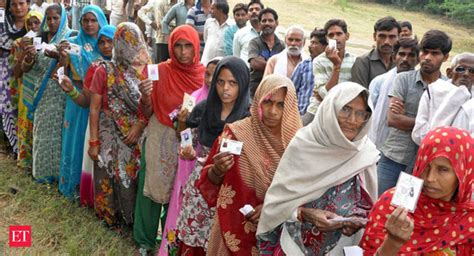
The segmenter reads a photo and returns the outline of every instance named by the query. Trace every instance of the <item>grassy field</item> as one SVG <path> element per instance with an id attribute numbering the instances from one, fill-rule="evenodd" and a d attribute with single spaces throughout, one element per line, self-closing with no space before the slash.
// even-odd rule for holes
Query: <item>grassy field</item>
<path id="1" fill-rule="evenodd" d="M 130 236 L 122 237 L 105 227 L 95 216 L 93 210 L 81 207 L 76 203 L 68 201 L 58 194 L 56 186 L 41 185 L 34 183 L 30 177 L 17 170 L 14 166 L 14 162 L 0 154 L 0 255 L 50 255 L 54 254 L 81 255 L 133 255 L 134 245 Z M 414 25 L 414 30 L 419 39 L 427 29 L 437 28 L 445 31 L 453 38 L 454 44 L 452 56 L 458 53 L 466 51 L 473 51 L 474 39 L 474 30 L 456 26 L 442 18 L 403 10 L 376 4 L 364 4 L 357 2 L 351 2 L 341 5 L 345 1 L 307 0 L 264 0 L 265 5 L 274 8 L 280 15 L 280 31 L 291 24 L 301 24 L 309 31 L 316 27 L 322 27 L 327 20 L 333 18 L 342 18 L 347 21 L 351 35 L 348 45 L 350 51 L 358 55 L 362 54 L 372 47 L 373 24 L 379 18 L 387 15 L 391 15 L 398 19 L 411 21 Z M 33 230 L 33 244 L 31 248 L 23 249 L 9 249 L 8 244 L 8 226 L 17 225 L 31 225 Z M 11 193 L 11 187 L 20 188 L 16 194 Z M 230 0 L 231 7 L 240 0 Z"/>
<path id="2" fill-rule="evenodd" d="M 134 244 L 131 236 L 120 236 L 106 227 L 95 215 L 93 209 L 81 207 L 77 202 L 71 202 L 62 197 L 57 190 L 57 186 L 44 185 L 35 183 L 30 176 L 16 169 L 13 161 L 0 154 L 0 255 L 134 255 Z M 32 229 L 32 248 L 10 248 L 8 244 L 8 231 L 10 225 L 30 225 Z M 17 192 L 13 193 L 12 186 Z"/>

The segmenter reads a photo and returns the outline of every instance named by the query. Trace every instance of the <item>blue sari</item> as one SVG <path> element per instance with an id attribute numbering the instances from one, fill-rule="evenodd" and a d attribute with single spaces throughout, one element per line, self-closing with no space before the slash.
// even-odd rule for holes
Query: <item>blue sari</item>
<path id="1" fill-rule="evenodd" d="M 53 182 L 57 180 L 61 153 L 61 136 L 58 136 L 61 132 L 64 111 L 65 97 L 56 80 L 51 79 L 51 75 L 56 68 L 58 60 L 45 56 L 43 52 L 38 52 L 35 62 L 30 71 L 23 74 L 23 102 L 28 110 L 28 118 L 33 121 L 33 177 L 39 182 Z M 48 43 L 57 45 L 61 41 L 69 36 L 71 31 L 67 25 L 67 15 L 66 10 L 62 7 L 60 24 L 57 32 Z M 45 35 L 48 31 L 45 16 L 41 25 L 40 34 Z"/>
<path id="2" fill-rule="evenodd" d="M 62 194 L 69 198 L 77 198 L 79 195 L 79 187 L 81 175 L 84 152 L 84 144 L 85 134 L 88 123 L 89 109 L 79 106 L 69 97 L 67 97 L 64 118 L 62 134 L 62 150 L 60 170 L 59 189 Z M 86 34 L 82 27 L 77 36 L 68 39 L 69 42 L 79 45 L 81 49 L 80 55 L 70 55 L 70 64 L 71 72 L 69 75 L 73 80 L 82 82 L 84 80 L 88 67 L 95 61 L 101 57 L 97 44 L 98 38 Z M 84 7 L 81 15 L 81 19 L 86 13 L 92 13 L 96 18 L 99 24 L 99 29 L 108 24 L 105 16 L 103 12 L 98 6 L 90 5 Z M 83 88 L 75 87 L 79 91 Z"/>

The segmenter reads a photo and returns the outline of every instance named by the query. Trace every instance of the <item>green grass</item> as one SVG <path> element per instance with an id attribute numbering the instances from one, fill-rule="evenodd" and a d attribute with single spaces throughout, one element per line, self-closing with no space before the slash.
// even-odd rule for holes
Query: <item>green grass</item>
<path id="1" fill-rule="evenodd" d="M 35 183 L 31 177 L 16 169 L 12 160 L 7 159 L 4 155 L 0 155 L 0 255 L 134 255 L 134 243 L 130 235 L 121 236 L 110 230 L 95 215 L 93 209 L 81 207 L 77 202 L 70 201 L 61 196 L 55 185 L 44 185 Z M 8 229 L 10 225 L 32 225 L 32 248 L 8 248 Z M 10 187 L 16 187 L 20 190 L 14 195 L 11 191 Z"/>

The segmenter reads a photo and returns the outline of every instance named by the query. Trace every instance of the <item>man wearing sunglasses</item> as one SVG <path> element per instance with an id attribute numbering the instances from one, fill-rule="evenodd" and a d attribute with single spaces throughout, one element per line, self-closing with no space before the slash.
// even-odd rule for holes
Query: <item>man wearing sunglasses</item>
<path id="1" fill-rule="evenodd" d="M 452 40 L 447 34 L 442 31 L 436 30 L 428 30 L 424 35 L 419 45 L 420 53 L 419 51 L 420 69 L 397 74 L 391 90 L 388 94 L 390 98 L 389 105 L 387 112 L 387 121 L 390 128 L 386 141 L 382 145 L 380 149 L 382 154 L 377 166 L 379 194 L 380 195 L 388 189 L 395 186 L 401 171 L 411 173 L 411 167 L 416 157 L 417 147 L 411 136 L 418 110 L 420 100 L 424 92 L 430 88 L 432 83 L 436 82 L 440 78 L 446 81 L 447 77 L 442 76 L 440 70 L 442 63 L 448 59 L 450 51 L 452 47 Z"/>
<path id="2" fill-rule="evenodd" d="M 472 86 L 474 82 L 474 53 L 462 53 L 454 58 L 451 67 L 447 69 L 447 74 L 451 79 L 452 83 L 460 87 L 452 91 L 445 98 L 439 109 L 436 111 L 435 118 L 441 117 L 444 115 L 447 121 L 454 120 L 451 125 L 460 128 L 467 130 L 474 136 L 474 100 L 472 97 Z M 445 125 L 450 125 L 450 123 L 446 121 Z"/>
<path id="3" fill-rule="evenodd" d="M 420 100 L 415 125 L 412 132 L 412 138 L 415 143 L 419 145 L 427 133 L 432 129 L 440 126 L 451 125 L 458 112 L 462 105 L 471 98 L 471 88 L 474 75 L 474 66 L 472 63 L 473 59 L 470 60 L 468 52 L 455 56 L 452 60 L 451 66 L 445 70 L 451 81 L 446 81 L 439 79 L 428 87 L 423 94 Z"/>

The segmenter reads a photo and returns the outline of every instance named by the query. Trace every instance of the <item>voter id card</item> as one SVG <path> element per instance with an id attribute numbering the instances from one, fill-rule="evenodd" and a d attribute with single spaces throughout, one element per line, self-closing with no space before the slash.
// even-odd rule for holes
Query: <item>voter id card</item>
<path id="1" fill-rule="evenodd" d="M 395 192 L 391 201 L 391 204 L 395 206 L 401 206 L 407 209 L 412 213 L 415 211 L 417 202 L 419 198 L 420 193 L 423 186 L 423 180 L 417 177 L 411 175 L 404 172 L 401 172 L 396 185 Z"/>
<path id="2" fill-rule="evenodd" d="M 222 141 L 220 147 L 220 152 L 229 152 L 232 154 L 236 155 L 240 155 L 242 150 L 243 143 L 242 142 L 229 139 L 222 139 Z"/>

